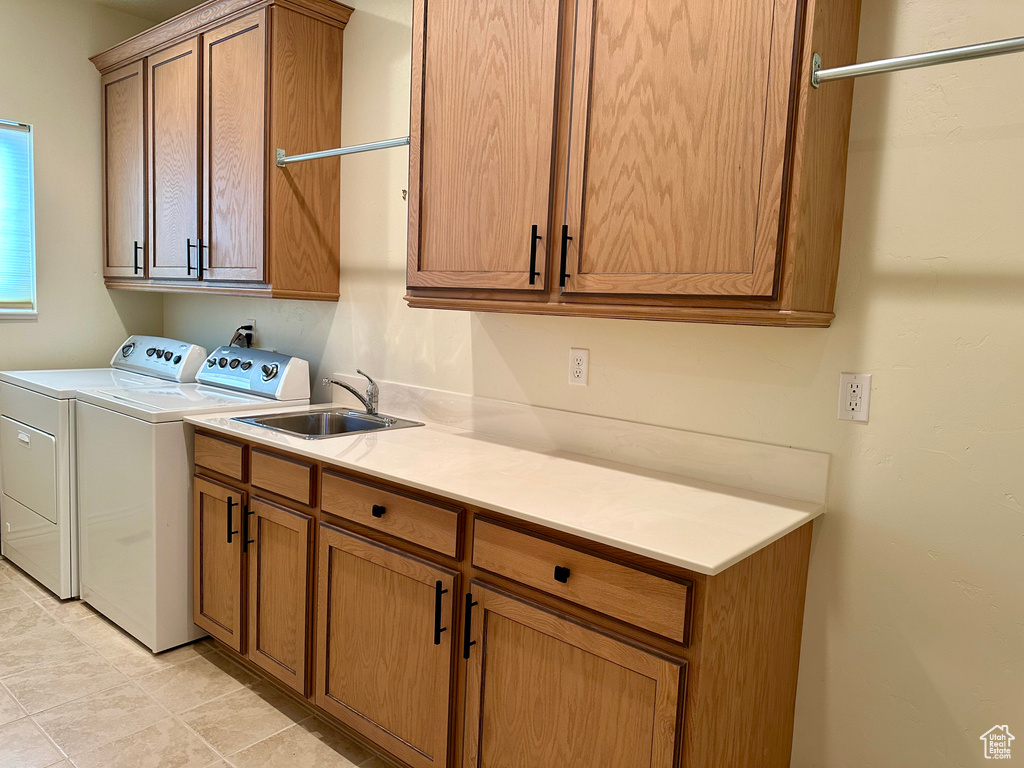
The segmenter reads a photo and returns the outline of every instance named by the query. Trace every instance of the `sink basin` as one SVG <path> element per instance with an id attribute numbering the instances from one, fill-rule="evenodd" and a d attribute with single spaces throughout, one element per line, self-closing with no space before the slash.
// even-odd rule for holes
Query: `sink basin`
<path id="1" fill-rule="evenodd" d="M 232 420 L 280 432 L 305 439 L 321 439 L 346 435 L 423 426 L 422 423 L 386 416 L 370 416 L 366 414 L 343 410 L 328 409 L 306 412 L 269 414 L 250 417 L 234 417 Z"/>

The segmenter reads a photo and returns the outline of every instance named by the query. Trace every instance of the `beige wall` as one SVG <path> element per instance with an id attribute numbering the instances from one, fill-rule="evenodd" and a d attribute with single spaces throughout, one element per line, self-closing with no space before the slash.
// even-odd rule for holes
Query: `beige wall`
<path id="1" fill-rule="evenodd" d="M 100 76 L 87 58 L 146 27 L 143 20 L 80 0 L 0 0 L 0 118 L 34 125 L 38 319 L 19 321 L 0 320 L 0 369 L 92 366 L 106 364 L 117 345 L 131 332 L 157 333 L 162 324 L 162 301 L 157 297 L 109 293 L 101 280 L 101 247 Z"/>
<path id="2" fill-rule="evenodd" d="M 265 345 L 308 356 L 322 373 L 361 367 L 383 378 L 831 452 L 833 458 L 829 514 L 818 527 L 810 576 L 793 765 L 835 768 L 897 765 L 933 768 L 981 764 L 981 733 L 1006 722 L 1024 743 L 1024 99 L 1024 57 L 1004 58 L 862 80 L 857 85 L 837 319 L 830 330 L 765 329 L 413 311 L 403 304 L 405 241 L 405 150 L 344 159 L 342 301 L 337 305 L 176 297 L 165 299 L 166 331 L 212 345 L 225 342 L 236 323 L 255 317 Z M 409 0 L 358 0 L 346 40 L 345 141 L 355 142 L 405 135 L 408 115 Z M 1024 34 L 1024 5 L 1018 0 L 864 1 L 861 59 Z M 839 371 L 874 373 L 871 424 L 839 423 L 835 414 Z M 592 352 L 591 386 L 584 390 L 566 385 L 569 345 L 587 346 Z"/>

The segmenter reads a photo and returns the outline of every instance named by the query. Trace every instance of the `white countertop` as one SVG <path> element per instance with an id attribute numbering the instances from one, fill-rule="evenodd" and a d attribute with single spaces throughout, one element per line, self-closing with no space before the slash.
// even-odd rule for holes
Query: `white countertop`
<path id="1" fill-rule="evenodd" d="M 435 425 L 320 440 L 305 440 L 232 420 L 228 415 L 185 418 L 194 426 L 244 439 L 545 526 L 708 575 L 715 575 L 825 512 L 824 506 L 690 479 L 573 454 L 545 452 L 532 445 L 450 427 Z"/>

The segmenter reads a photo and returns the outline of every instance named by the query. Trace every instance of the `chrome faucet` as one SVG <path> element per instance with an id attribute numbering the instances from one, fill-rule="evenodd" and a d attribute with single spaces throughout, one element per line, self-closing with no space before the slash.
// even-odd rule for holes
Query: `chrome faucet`
<path id="1" fill-rule="evenodd" d="M 361 394 L 354 388 L 347 383 L 324 377 L 322 383 L 325 387 L 333 384 L 344 388 L 358 399 L 364 407 L 367 415 L 372 416 L 379 416 L 378 412 L 379 398 L 379 388 L 377 384 L 369 375 L 358 369 L 356 372 L 365 377 L 369 382 L 365 396 Z"/>

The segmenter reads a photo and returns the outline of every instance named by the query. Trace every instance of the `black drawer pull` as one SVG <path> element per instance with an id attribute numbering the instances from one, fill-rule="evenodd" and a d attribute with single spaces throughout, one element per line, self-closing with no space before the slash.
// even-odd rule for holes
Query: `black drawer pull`
<path id="1" fill-rule="evenodd" d="M 134 258 L 133 273 L 138 274 L 143 271 L 143 267 L 140 264 L 139 257 L 139 253 L 145 249 L 138 241 L 134 241 Z"/>
<path id="2" fill-rule="evenodd" d="M 227 543 L 231 545 L 233 535 L 237 535 L 238 531 L 233 529 L 233 513 L 234 507 L 238 505 L 230 495 L 227 500 Z"/>
<path id="3" fill-rule="evenodd" d="M 249 518 L 256 513 L 250 510 L 248 505 L 245 505 L 243 512 L 243 553 L 247 553 L 249 544 L 254 544 L 255 540 L 250 538 L 251 529 L 250 528 Z"/>
<path id="4" fill-rule="evenodd" d="M 192 276 L 193 271 L 197 271 L 197 268 L 193 268 L 191 253 L 194 248 L 198 250 L 199 244 L 197 243 L 194 244 L 190 238 L 187 238 L 187 251 L 186 255 L 187 259 L 187 275 Z"/>
<path id="5" fill-rule="evenodd" d="M 561 566 L 555 566 L 554 571 L 554 579 L 559 582 L 564 584 L 567 583 L 571 574 L 570 568 Z"/>
<path id="6" fill-rule="evenodd" d="M 372 516 L 378 519 L 382 519 L 386 512 L 386 507 L 382 505 L 374 504 L 371 511 Z"/>
<path id="7" fill-rule="evenodd" d="M 434 633 L 434 645 L 441 645 L 441 634 L 447 630 L 447 627 L 441 627 L 442 613 L 442 596 L 448 593 L 448 590 L 443 588 L 443 581 L 437 580 L 435 586 L 435 610 Z"/>
<path id="8" fill-rule="evenodd" d="M 542 240 L 542 236 L 538 234 L 538 225 L 533 225 L 532 228 L 529 284 L 534 286 L 536 279 L 541 274 L 536 270 L 537 261 L 537 256 L 538 242 Z"/>
<path id="9" fill-rule="evenodd" d="M 564 288 L 569 277 L 572 276 L 567 273 L 568 242 L 574 239 L 569 234 L 569 228 L 567 224 L 562 227 L 561 251 L 560 268 L 560 287 Z"/>
<path id="10" fill-rule="evenodd" d="M 472 609 L 479 604 L 473 600 L 471 593 L 467 593 L 465 600 L 465 616 L 463 652 L 463 658 L 467 661 L 470 657 L 470 650 L 473 645 L 476 645 L 476 641 L 471 641 L 472 627 Z"/>

